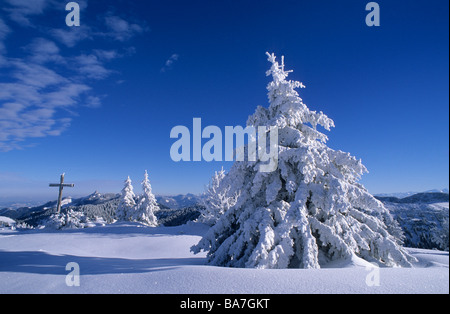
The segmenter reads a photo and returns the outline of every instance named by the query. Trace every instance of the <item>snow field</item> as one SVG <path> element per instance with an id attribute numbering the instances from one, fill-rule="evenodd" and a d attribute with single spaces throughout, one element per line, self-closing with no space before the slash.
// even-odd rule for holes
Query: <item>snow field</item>
<path id="1" fill-rule="evenodd" d="M 205 266 L 206 260 L 204 252 L 196 255 L 190 253 L 190 247 L 198 242 L 208 228 L 206 225 L 193 223 L 177 227 L 162 227 L 152 228 L 133 223 L 118 223 L 110 225 L 86 229 L 59 231 L 38 230 L 25 232 L 21 231 L 0 230 L 0 293 L 137 293 L 204 294 L 212 293 L 227 294 L 332 293 L 449 293 L 449 257 L 447 252 L 413 249 L 407 251 L 418 259 L 413 268 L 387 268 L 375 269 L 366 262 L 354 256 L 351 260 L 326 265 L 333 268 L 311 269 L 286 269 L 280 270 L 246 269 Z M 70 273 L 64 268 L 71 262 L 79 263 L 80 271 L 80 287 L 70 287 L 66 285 L 66 276 Z M 367 281 L 379 272 L 379 286 L 367 285 Z"/>

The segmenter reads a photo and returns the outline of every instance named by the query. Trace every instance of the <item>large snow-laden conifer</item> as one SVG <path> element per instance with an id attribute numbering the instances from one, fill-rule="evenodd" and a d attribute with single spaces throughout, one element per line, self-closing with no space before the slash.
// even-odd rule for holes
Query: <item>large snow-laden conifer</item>
<path id="1" fill-rule="evenodd" d="M 268 86 L 269 108 L 258 107 L 255 113 L 249 117 L 247 125 L 255 126 L 278 127 L 279 142 L 278 168 L 272 172 L 260 172 L 260 161 L 249 161 L 235 162 L 227 176 L 229 182 L 234 182 L 230 193 L 240 193 L 237 203 L 225 213 L 192 250 L 196 253 L 202 250 L 208 251 L 208 264 L 221 266 L 269 268 L 317 268 L 331 261 L 351 258 L 356 255 L 369 261 L 391 266 L 411 266 L 412 257 L 407 254 L 401 246 L 402 236 L 401 230 L 381 202 L 375 199 L 358 181 L 367 170 L 359 160 L 347 153 L 333 150 L 326 146 L 327 136 L 316 129 L 319 125 L 328 131 L 335 123 L 324 114 L 309 110 L 297 93 L 296 88 L 304 88 L 303 83 L 286 80 L 290 71 L 284 71 L 284 58 L 280 66 L 274 54 L 267 54 L 272 65 L 267 74 L 273 78 Z"/>
<path id="2" fill-rule="evenodd" d="M 133 216 L 133 221 L 141 222 L 150 226 L 155 227 L 158 225 L 157 219 L 154 213 L 160 209 L 158 205 L 155 197 L 152 192 L 152 188 L 149 179 L 147 171 L 145 171 L 144 179 L 142 182 L 142 186 L 143 194 L 140 198 L 139 202 Z"/>
<path id="3" fill-rule="evenodd" d="M 135 195 L 133 191 L 132 181 L 129 176 L 125 181 L 120 200 L 118 207 L 116 211 L 116 216 L 118 220 L 122 221 L 126 221 L 130 220 L 133 215 L 136 208 Z"/>

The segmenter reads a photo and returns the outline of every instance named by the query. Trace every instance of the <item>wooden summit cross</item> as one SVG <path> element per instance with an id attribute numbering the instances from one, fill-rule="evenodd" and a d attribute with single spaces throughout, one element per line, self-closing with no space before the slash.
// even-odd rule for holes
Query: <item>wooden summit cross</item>
<path id="1" fill-rule="evenodd" d="M 59 187 L 59 194 L 57 206 L 57 213 L 60 213 L 61 209 L 62 196 L 62 192 L 64 187 L 73 187 L 76 185 L 72 184 L 64 184 L 64 178 L 65 174 L 63 173 L 61 176 L 59 184 L 49 184 L 50 187 Z"/>

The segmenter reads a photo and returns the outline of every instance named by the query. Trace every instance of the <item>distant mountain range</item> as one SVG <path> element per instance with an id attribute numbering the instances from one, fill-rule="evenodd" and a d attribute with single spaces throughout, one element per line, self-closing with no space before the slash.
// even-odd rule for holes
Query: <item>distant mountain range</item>
<path id="1" fill-rule="evenodd" d="M 87 196 L 74 199 L 70 197 L 63 198 L 62 204 L 63 208 L 69 206 L 97 205 L 105 203 L 119 198 L 119 194 L 109 193 L 105 194 L 101 194 L 97 191 Z M 50 201 L 42 205 L 36 206 L 26 206 L 17 208 L 7 207 L 0 210 L 0 216 L 5 216 L 14 219 L 19 219 L 27 216 L 33 213 L 38 213 L 44 211 L 48 209 L 56 208 L 57 204 L 57 200 L 53 201 Z"/>
<path id="2" fill-rule="evenodd" d="M 419 193 L 409 196 L 401 198 L 393 196 L 374 196 L 378 199 L 385 203 L 409 204 L 418 203 L 427 204 L 440 203 L 449 202 L 449 194 L 442 192 L 425 192 L 423 193 Z"/>
<path id="3" fill-rule="evenodd" d="M 161 205 L 162 205 L 171 209 L 178 209 L 187 207 L 194 206 L 201 203 L 202 199 L 202 197 L 197 195 L 191 194 L 185 194 L 187 195 L 167 196 L 156 196 L 157 202 Z"/>
<path id="4" fill-rule="evenodd" d="M 429 193 L 445 193 L 449 194 L 449 189 L 447 188 L 443 189 L 440 189 L 442 190 L 436 189 L 429 190 L 422 192 L 408 192 L 388 193 L 376 194 L 373 196 L 380 197 L 395 197 L 400 199 L 408 197 L 416 194 Z"/>
<path id="5" fill-rule="evenodd" d="M 201 196 L 191 194 L 181 195 L 182 194 L 174 196 L 155 196 L 158 202 L 163 208 L 178 209 L 198 205 L 201 201 Z M 9 210 L 14 210 L 23 211 L 32 208 L 56 207 L 56 200 L 47 202 L 40 200 L 12 200 L 4 198 L 5 199 L 0 198 L 0 216 L 2 211 Z M 68 197 L 64 198 L 65 205 L 69 204 L 76 205 L 82 205 L 100 203 L 119 197 L 121 195 L 119 194 L 112 193 L 102 194 L 97 191 L 85 197 L 76 198 Z"/>

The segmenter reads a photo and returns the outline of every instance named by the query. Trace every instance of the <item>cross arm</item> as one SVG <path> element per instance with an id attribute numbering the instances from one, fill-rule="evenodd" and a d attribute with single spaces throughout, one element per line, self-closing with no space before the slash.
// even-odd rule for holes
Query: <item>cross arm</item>
<path id="1" fill-rule="evenodd" d="M 73 187 L 76 185 L 72 184 L 49 184 L 49 187 Z"/>

